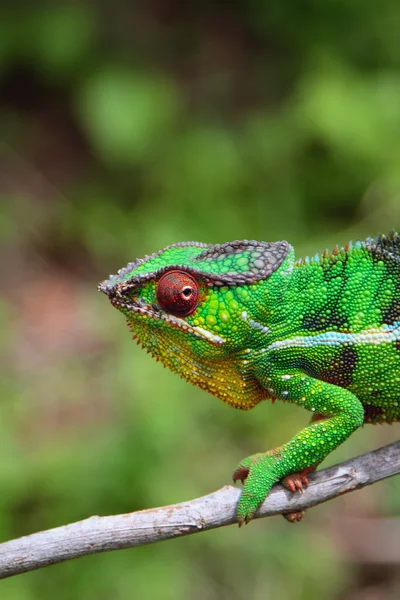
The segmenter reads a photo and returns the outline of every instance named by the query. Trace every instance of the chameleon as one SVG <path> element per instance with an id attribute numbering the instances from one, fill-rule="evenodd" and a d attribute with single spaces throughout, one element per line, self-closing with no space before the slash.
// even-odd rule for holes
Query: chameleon
<path id="1" fill-rule="evenodd" d="M 236 511 L 239 525 L 249 522 L 276 482 L 283 481 L 292 492 L 302 490 L 312 470 L 364 423 L 392 423 L 400 420 L 400 235 L 394 231 L 317 254 L 312 258 L 296 260 L 293 247 L 286 241 L 270 242 L 243 240 L 214 245 L 195 242 L 177 243 L 129 264 L 98 285 L 98 289 L 107 295 L 112 305 L 122 312 L 137 342 L 166 367 L 235 408 L 248 411 L 263 400 L 291 402 L 311 412 L 311 422 L 283 446 L 250 456 L 241 461 L 233 475 L 234 481 L 240 480 L 244 483 Z"/>

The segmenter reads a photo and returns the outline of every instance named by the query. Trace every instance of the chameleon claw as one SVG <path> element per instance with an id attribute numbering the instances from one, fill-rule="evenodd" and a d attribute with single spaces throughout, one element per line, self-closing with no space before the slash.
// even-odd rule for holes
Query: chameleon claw
<path id="1" fill-rule="evenodd" d="M 242 516 L 238 516 L 238 525 L 240 529 L 243 525 L 247 525 L 252 519 L 254 515 L 254 512 L 248 514 L 244 517 Z"/>

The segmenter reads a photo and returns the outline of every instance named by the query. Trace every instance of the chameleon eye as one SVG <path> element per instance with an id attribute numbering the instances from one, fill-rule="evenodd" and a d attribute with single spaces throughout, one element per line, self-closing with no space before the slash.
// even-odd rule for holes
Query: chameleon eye
<path id="1" fill-rule="evenodd" d="M 199 302 L 199 286 L 195 279 L 187 273 L 182 271 L 174 270 L 166 273 L 159 280 L 156 293 L 158 302 L 163 309 L 176 316 L 188 316 L 194 312 Z"/>

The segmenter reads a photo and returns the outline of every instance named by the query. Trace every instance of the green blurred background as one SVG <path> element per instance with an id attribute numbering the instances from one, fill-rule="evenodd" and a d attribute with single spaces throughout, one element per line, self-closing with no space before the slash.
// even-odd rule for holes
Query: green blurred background
<path id="1" fill-rule="evenodd" d="M 394 0 L 307 0 L 240 0 L 224 1 L 157 0 L 30 3 L 5 1 L 0 10 L 0 325 L 1 329 L 0 430 L 0 535 L 1 541 L 99 514 L 114 514 L 191 499 L 230 483 L 231 472 L 241 457 L 281 444 L 309 420 L 297 407 L 263 405 L 248 413 L 237 412 L 161 368 L 133 343 L 122 318 L 96 290 L 96 283 L 131 260 L 178 241 L 195 240 L 214 243 L 237 239 L 288 240 L 296 246 L 299 256 L 400 226 L 400 2 Z M 88 557 L 4 581 L 0 585 L 1 600 L 218 599 L 398 599 L 400 594 L 400 481 L 399 476 L 310 511 L 302 525 L 292 526 L 279 517 L 254 522 L 242 530 L 233 527 L 142 548 Z M 332 456 L 331 464 L 399 438 L 399 425 L 363 429 Z"/>

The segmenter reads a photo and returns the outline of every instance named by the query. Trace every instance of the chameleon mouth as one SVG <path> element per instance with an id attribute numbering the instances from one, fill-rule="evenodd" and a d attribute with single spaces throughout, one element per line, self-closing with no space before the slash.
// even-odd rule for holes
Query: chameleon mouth
<path id="1" fill-rule="evenodd" d="M 151 305 L 147 304 L 143 299 L 127 298 L 116 289 L 114 287 L 106 286 L 107 282 L 103 282 L 98 285 L 98 290 L 106 294 L 113 306 L 120 310 L 127 310 L 140 315 L 150 317 L 156 319 L 160 319 L 164 317 L 160 307 L 154 303 Z"/>
<path id="2" fill-rule="evenodd" d="M 127 298 L 119 293 L 115 288 L 105 285 L 106 281 L 98 285 L 98 290 L 106 294 L 113 306 L 122 311 L 128 311 L 140 317 L 149 318 L 155 321 L 163 321 L 167 323 L 171 326 L 187 333 L 191 334 L 216 346 L 222 346 L 226 341 L 226 339 L 199 326 L 192 325 L 182 318 L 170 314 L 164 311 L 156 304 L 148 304 L 142 299 Z"/>

